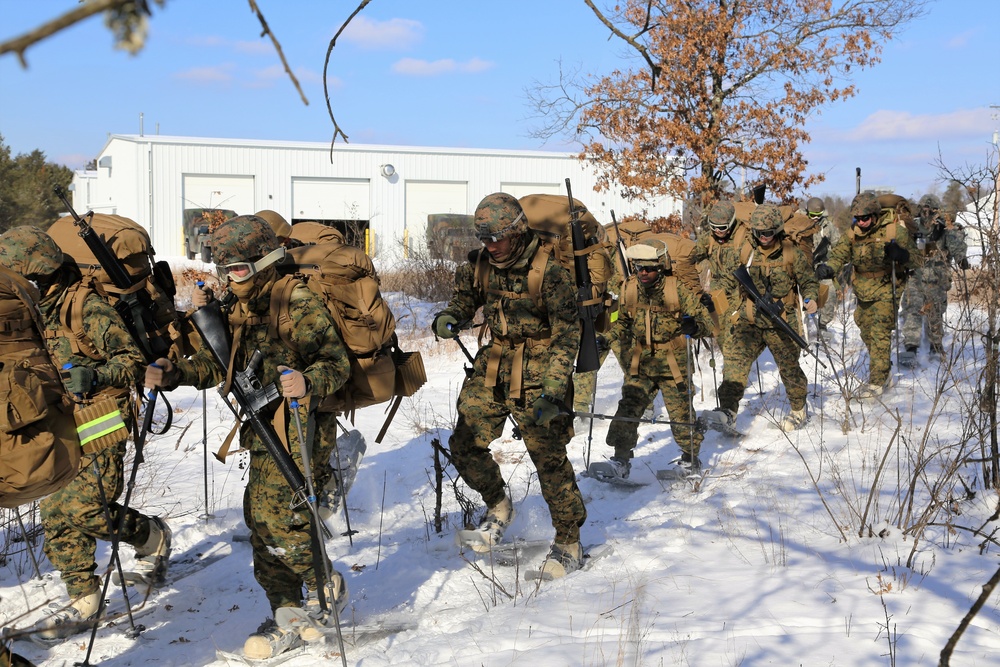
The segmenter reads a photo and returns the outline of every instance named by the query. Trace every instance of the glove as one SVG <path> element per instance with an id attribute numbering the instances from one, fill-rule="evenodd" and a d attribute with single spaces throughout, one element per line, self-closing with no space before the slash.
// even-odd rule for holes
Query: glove
<path id="1" fill-rule="evenodd" d="M 146 389 L 152 389 L 165 386 L 169 383 L 167 379 L 171 373 L 172 374 L 175 369 L 171 361 L 166 358 L 159 358 L 153 363 L 147 366 L 145 374 L 144 385 Z"/>
<path id="2" fill-rule="evenodd" d="M 282 394 L 285 398 L 295 399 L 304 397 L 308 392 L 308 383 L 303 373 L 282 365 L 276 366 L 280 374 L 280 379 Z"/>
<path id="3" fill-rule="evenodd" d="M 539 426 L 546 426 L 549 422 L 560 414 L 560 408 L 554 400 L 543 394 L 532 403 L 531 416 L 535 424 Z"/>
<path id="4" fill-rule="evenodd" d="M 609 349 L 609 344 L 607 338 L 603 335 L 597 335 L 595 336 L 597 347 L 599 352 L 605 351 Z"/>
<path id="5" fill-rule="evenodd" d="M 818 309 L 818 305 L 816 301 L 811 299 L 804 299 L 804 305 L 806 313 L 811 315 L 816 313 Z"/>
<path id="6" fill-rule="evenodd" d="M 815 270 L 816 276 L 818 280 L 831 280 L 835 277 L 835 273 L 829 265 L 823 263 L 818 265 Z"/>
<path id="7" fill-rule="evenodd" d="M 710 294 L 706 293 L 702 293 L 699 299 L 701 303 L 709 313 L 715 313 L 715 304 Z"/>
<path id="8" fill-rule="evenodd" d="M 698 334 L 698 325 L 694 317 L 687 315 L 683 315 L 680 322 L 680 329 L 682 334 L 686 336 L 693 337 Z"/>
<path id="9" fill-rule="evenodd" d="M 197 288 L 193 291 L 192 298 L 192 305 L 195 309 L 199 309 L 209 304 L 214 298 L 214 294 L 212 290 L 203 287 L 204 283 L 200 283 Z"/>
<path id="10" fill-rule="evenodd" d="M 885 255 L 888 260 L 895 263 L 904 264 L 909 261 L 910 255 L 906 248 L 900 246 L 894 242 L 885 243 Z"/>
<path id="11" fill-rule="evenodd" d="M 435 319 L 432 325 L 435 333 L 439 338 L 448 339 L 455 337 L 458 332 L 454 326 L 458 324 L 457 319 L 448 314 L 439 314 Z"/>
<path id="12" fill-rule="evenodd" d="M 964 271 L 969 270 L 970 268 L 970 264 L 968 259 L 967 258 L 963 258 L 959 263 L 959 268 Z"/>
<path id="13" fill-rule="evenodd" d="M 91 368 L 84 366 L 71 366 L 68 363 L 69 369 L 65 367 L 61 375 L 67 390 L 73 394 L 81 396 L 90 394 L 96 383 L 96 372 Z"/>

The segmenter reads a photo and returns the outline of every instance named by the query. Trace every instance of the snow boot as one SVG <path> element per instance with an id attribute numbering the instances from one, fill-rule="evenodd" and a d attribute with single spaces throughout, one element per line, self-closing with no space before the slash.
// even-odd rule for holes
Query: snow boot
<path id="1" fill-rule="evenodd" d="M 898 353 L 898 362 L 901 367 L 906 368 L 913 368 L 916 364 L 917 346 L 907 345 L 905 351 Z"/>
<path id="2" fill-rule="evenodd" d="M 701 418 L 708 428 L 725 433 L 731 433 L 736 432 L 735 426 L 736 416 L 733 411 L 724 408 L 720 408 L 715 410 L 704 411 Z"/>
<path id="3" fill-rule="evenodd" d="M 674 468 L 657 473 L 657 477 L 662 480 L 682 480 L 700 475 L 701 471 L 701 463 L 699 458 L 684 451 L 680 458 L 674 461 Z"/>
<path id="4" fill-rule="evenodd" d="M 48 617 L 43 624 L 47 628 L 37 633 L 41 639 L 50 640 L 65 638 L 86 629 L 86 621 L 92 620 L 96 617 L 100 607 L 100 593 L 96 592 L 91 594 L 78 598 L 64 608 L 58 603 L 51 603 L 50 606 L 53 610 Z"/>
<path id="5" fill-rule="evenodd" d="M 805 408 L 804 407 L 797 410 L 793 409 L 787 414 L 779 425 L 782 431 L 789 432 L 799 429 L 806 423 L 807 417 Z"/>
<path id="6" fill-rule="evenodd" d="M 483 539 L 481 544 L 469 544 L 470 548 L 477 553 L 489 553 L 492 546 L 501 542 L 506 529 L 512 522 L 516 515 L 511 500 L 506 496 L 498 504 L 490 508 L 477 529 L 483 533 Z"/>
<path id="7" fill-rule="evenodd" d="M 583 563 L 583 552 L 581 542 L 569 544 L 553 543 L 549 553 L 543 563 L 540 571 L 545 576 L 552 579 L 560 578 L 581 568 Z"/>
<path id="8" fill-rule="evenodd" d="M 135 548 L 136 562 L 132 572 L 149 586 L 159 586 L 164 582 L 167 571 L 171 550 L 172 532 L 165 522 L 160 517 L 150 517 L 149 536 L 144 544 Z"/>
<path id="9" fill-rule="evenodd" d="M 630 474 L 631 464 L 628 458 L 623 457 L 613 456 L 606 462 L 596 462 L 591 465 L 590 470 L 594 476 L 600 479 L 608 480 L 612 479 L 627 480 Z"/>
<path id="10" fill-rule="evenodd" d="M 309 624 L 300 628 L 300 636 L 304 642 L 313 642 L 323 637 L 326 630 L 333 629 L 337 618 L 341 618 L 349 602 L 349 596 L 346 581 L 340 573 L 334 570 L 331 574 L 331 581 L 326 587 L 326 599 L 328 604 L 335 604 L 337 612 L 336 618 L 332 613 L 324 612 L 320 604 L 318 593 L 315 589 L 307 591 L 307 597 L 303 605 L 303 609 L 308 616 Z"/>
<path id="11" fill-rule="evenodd" d="M 293 607 L 282 607 L 275 611 L 275 619 L 268 619 L 258 627 L 257 631 L 246 640 L 243 651 L 245 657 L 251 659 L 268 659 L 298 647 L 303 643 L 300 633 L 300 627 L 308 622 L 304 610 Z"/>
<path id="12" fill-rule="evenodd" d="M 884 390 L 882 385 L 868 384 L 862 387 L 861 387 L 857 394 L 857 398 L 863 400 L 868 400 L 875 399 L 882 396 Z"/>

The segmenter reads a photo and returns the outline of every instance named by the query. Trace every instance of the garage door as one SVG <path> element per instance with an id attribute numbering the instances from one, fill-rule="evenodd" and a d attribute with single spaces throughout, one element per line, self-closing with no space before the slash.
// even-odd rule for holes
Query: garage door
<path id="1" fill-rule="evenodd" d="M 238 214 L 251 214 L 255 211 L 254 176 L 242 176 L 198 175 L 184 174 L 183 179 L 183 209 L 200 208 L 217 208 L 233 210 Z"/>
<path id="2" fill-rule="evenodd" d="M 407 181 L 405 185 L 405 247 L 407 254 L 414 252 L 426 252 L 426 232 L 429 214 L 469 214 L 468 205 L 468 186 L 466 182 L 433 182 Z"/>
<path id="3" fill-rule="evenodd" d="M 366 179 L 327 179 L 297 178 L 292 180 L 292 203 L 293 219 L 297 221 L 368 221 L 370 217 L 370 181 Z"/>

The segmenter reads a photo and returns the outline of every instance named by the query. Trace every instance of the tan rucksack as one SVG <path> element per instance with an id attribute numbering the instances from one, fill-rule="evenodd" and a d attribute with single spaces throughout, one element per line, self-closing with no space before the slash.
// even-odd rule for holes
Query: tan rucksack
<path id="1" fill-rule="evenodd" d="M 319 244 L 329 242 L 337 242 L 342 244 L 346 243 L 345 237 L 338 229 L 318 222 L 306 221 L 293 224 L 289 238 L 299 241 L 305 244 Z"/>
<path id="2" fill-rule="evenodd" d="M 145 333 L 146 340 L 135 340 L 148 359 L 165 356 L 175 360 L 193 352 L 188 346 L 191 338 L 185 336 L 173 299 L 176 292 L 170 267 L 166 261 L 154 261 L 155 253 L 146 230 L 130 219 L 116 215 L 94 214 L 90 220 L 91 225 L 125 267 L 134 285 L 130 292 L 145 291 L 153 305 L 154 327 Z M 69 326 L 71 322 L 81 322 L 83 305 L 89 292 L 96 292 L 112 305 L 116 304 L 126 292 L 117 288 L 79 233 L 80 229 L 70 215 L 53 222 L 47 231 L 66 256 L 76 263 L 83 277 L 72 298 L 68 300 L 63 314 L 64 324 L 76 334 L 73 338 L 73 351 L 95 359 L 102 359 L 93 344 L 83 333 Z"/>
<path id="3" fill-rule="evenodd" d="M 529 227 L 537 233 L 544 247 L 548 249 L 554 259 L 575 277 L 574 254 L 568 196 L 547 194 L 525 195 L 519 200 Z M 614 272 L 614 263 L 611 256 L 612 247 L 605 230 L 580 201 L 574 199 L 574 208 L 583 213 L 579 216 L 583 223 L 584 235 L 590 243 L 585 250 L 590 280 L 592 284 L 592 299 L 583 305 L 600 303 L 604 304 L 603 314 L 594 325 L 599 334 L 608 330 L 610 322 L 606 312 L 611 302 L 607 288 Z M 542 304 L 539 280 L 537 285 L 529 279 L 529 293 L 537 304 Z"/>
<path id="4" fill-rule="evenodd" d="M 781 206 L 779 209 L 785 222 L 783 229 L 786 238 L 805 253 L 810 264 L 813 264 L 814 236 L 819 230 L 818 223 L 805 214 L 800 212 L 793 206 Z"/>
<path id="5" fill-rule="evenodd" d="M 0 506 L 10 508 L 39 499 L 62 488 L 72 480 L 79 471 L 81 450 L 71 403 L 45 345 L 43 336 L 44 326 L 37 306 L 38 292 L 28 281 L 4 267 L 0 267 L 0 407 Z"/>
<path id="6" fill-rule="evenodd" d="M 326 411 L 351 411 L 397 398 L 396 406 L 403 397 L 412 395 L 427 381 L 420 352 L 406 353 L 400 351 L 395 333 L 396 319 L 380 293 L 380 281 L 370 258 L 361 249 L 351 245 L 330 242 L 291 249 L 279 269 L 287 277 L 277 283 L 272 293 L 271 312 L 279 315 L 270 319 L 269 336 L 280 338 L 291 346 L 288 307 L 292 291 L 301 281 L 323 299 L 347 348 L 351 366 L 351 374 L 347 383 L 335 394 L 326 398 L 319 409 Z"/>

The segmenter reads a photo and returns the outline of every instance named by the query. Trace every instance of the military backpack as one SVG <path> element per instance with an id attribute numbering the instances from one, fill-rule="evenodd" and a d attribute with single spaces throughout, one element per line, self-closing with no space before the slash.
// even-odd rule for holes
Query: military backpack
<path id="1" fill-rule="evenodd" d="M 44 342 L 42 317 L 37 305 L 39 295 L 34 285 L 6 268 L 0 266 L 0 407 L 0 506 L 10 508 L 42 498 L 66 486 L 78 474 L 82 452 L 71 403 Z"/>

